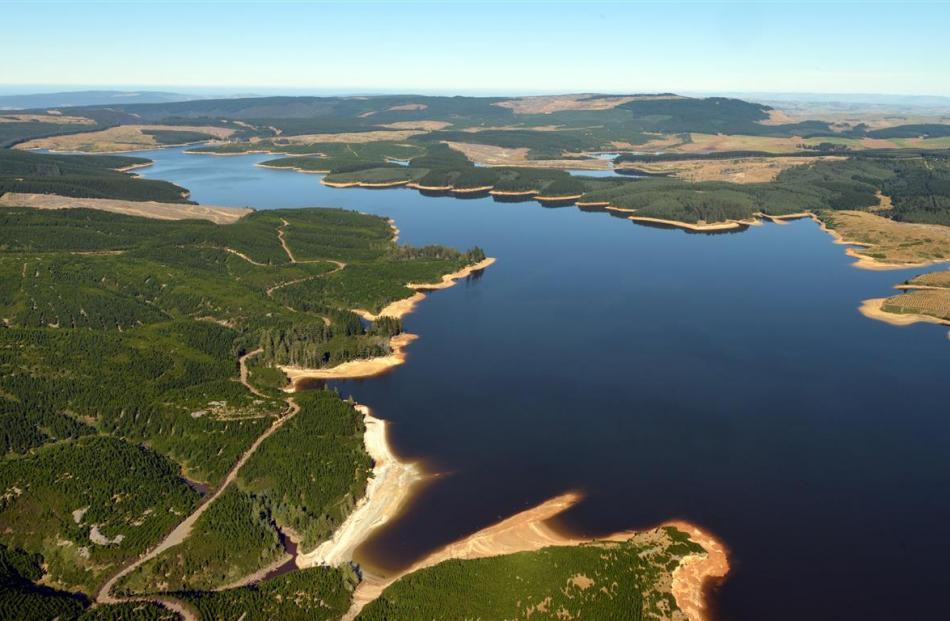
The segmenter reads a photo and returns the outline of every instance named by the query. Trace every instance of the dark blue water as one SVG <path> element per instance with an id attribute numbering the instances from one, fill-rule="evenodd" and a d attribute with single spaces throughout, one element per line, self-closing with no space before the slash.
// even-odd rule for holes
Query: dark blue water
<path id="1" fill-rule="evenodd" d="M 950 511 L 950 349 L 946 328 L 924 325 L 899 328 L 864 318 L 856 309 L 862 299 L 884 296 L 915 271 L 871 272 L 849 267 L 850 258 L 809 220 L 753 227 L 741 233 L 710 236 L 644 227 L 611 215 L 479 199 L 428 198 L 406 189 L 379 191 L 322 187 L 318 176 L 253 167 L 268 156 L 190 156 L 171 150 L 149 154 L 158 163 L 140 173 L 185 185 L 199 203 L 258 207 L 337 206 L 395 217 L 404 244 L 446 243 L 462 249 L 478 244 L 499 261 L 478 278 L 431 295 L 404 323 L 422 337 L 409 348 L 409 362 L 383 377 L 336 384 L 392 423 L 392 439 L 403 457 L 422 460 L 440 476 L 419 494 L 405 513 L 359 551 L 359 560 L 383 569 L 403 566 L 429 550 L 567 490 L 582 490 L 587 498 L 561 520 L 565 528 L 592 535 L 682 518 L 709 528 L 730 546 L 733 571 L 715 599 L 724 620 L 946 619 L 940 596 L 950 588 L 948 525 Z"/>

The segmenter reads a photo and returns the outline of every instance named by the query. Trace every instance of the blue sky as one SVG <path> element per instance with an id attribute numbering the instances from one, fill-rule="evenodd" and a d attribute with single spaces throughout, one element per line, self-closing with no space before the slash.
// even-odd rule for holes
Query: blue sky
<path id="1" fill-rule="evenodd" d="M 462 93 L 605 92 L 810 92 L 950 95 L 950 3 L 703 2 L 527 3 L 271 2 L 0 2 L 0 23 L 4 24 L 0 45 L 0 85 L 215 87 L 248 91 L 267 89 Z"/>

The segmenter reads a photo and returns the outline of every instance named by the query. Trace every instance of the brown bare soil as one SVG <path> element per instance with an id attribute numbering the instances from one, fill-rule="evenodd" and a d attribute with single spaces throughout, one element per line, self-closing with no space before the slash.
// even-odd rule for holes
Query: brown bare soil
<path id="1" fill-rule="evenodd" d="M 416 130 L 385 130 L 361 132 L 306 134 L 287 136 L 281 136 L 280 140 L 290 144 L 340 143 L 350 143 L 354 144 L 381 141 L 400 141 L 425 132 Z M 257 137 L 251 139 L 251 143 L 257 143 L 263 140 L 271 140 L 271 138 L 263 138 Z"/>
<path id="2" fill-rule="evenodd" d="M 950 289 L 935 288 L 937 289 L 914 289 L 885 300 L 882 309 L 887 312 L 892 313 L 906 314 L 923 315 L 934 318 L 943 322 L 950 322 Z"/>
<path id="3" fill-rule="evenodd" d="M 764 136 L 713 134 L 691 133 L 690 137 L 691 141 L 678 146 L 671 150 L 684 153 L 701 153 L 725 151 L 759 151 L 775 153 L 782 153 L 800 150 L 800 145 L 805 141 L 799 137 L 776 137 Z"/>
<path id="4" fill-rule="evenodd" d="M 105 153 L 147 150 L 171 145 L 159 144 L 154 136 L 144 133 L 143 130 L 157 130 L 201 132 L 222 140 L 234 133 L 234 129 L 209 126 L 128 125 L 124 125 L 99 131 L 50 137 L 31 140 L 15 146 L 19 149 L 48 149 L 52 151 L 74 151 L 96 153 Z"/>
<path id="5" fill-rule="evenodd" d="M 876 195 L 879 201 L 878 205 L 872 209 L 875 211 L 883 211 L 890 210 L 893 206 L 891 197 L 883 194 L 879 189 L 876 193 Z"/>
<path id="6" fill-rule="evenodd" d="M 908 285 L 898 285 L 897 288 L 918 288 L 929 287 L 950 289 L 950 269 L 940 271 L 932 272 L 915 277 Z"/>
<path id="7" fill-rule="evenodd" d="M 637 100 L 678 99 L 683 97 L 677 96 L 664 96 L 642 95 L 606 97 L 592 98 L 591 94 L 578 94 L 574 95 L 538 96 L 524 97 L 498 102 L 493 105 L 511 109 L 517 114 L 548 114 L 556 112 L 571 110 L 606 110 L 631 101 Z"/>
<path id="8" fill-rule="evenodd" d="M 529 148 L 507 148 L 490 145 L 445 141 L 448 146 L 462 153 L 471 160 L 477 163 L 488 166 L 513 166 L 547 168 L 560 168 L 602 170 L 609 169 L 609 161 L 592 159 L 570 160 L 539 160 L 527 158 Z"/>
<path id="9" fill-rule="evenodd" d="M 96 124 L 94 120 L 83 117 L 58 114 L 27 114 L 11 113 L 9 114 L 0 114 L 0 123 L 27 122 L 35 122 L 57 124 L 70 124 L 91 125 Z"/>
<path id="10" fill-rule="evenodd" d="M 477 133 L 485 131 L 539 131 L 544 132 L 557 131 L 561 131 L 565 129 L 562 125 L 521 126 L 513 125 L 504 125 L 502 126 L 488 126 L 470 127 L 459 130 L 468 133 Z"/>
<path id="11" fill-rule="evenodd" d="M 617 166 L 618 169 L 631 168 L 654 173 L 668 173 L 675 177 L 694 182 L 705 181 L 726 181 L 736 183 L 755 183 L 772 181 L 783 171 L 793 167 L 821 160 L 844 159 L 840 156 L 804 157 L 768 157 L 725 159 L 718 160 L 704 159 L 660 162 L 640 162 Z"/>
<path id="12" fill-rule="evenodd" d="M 397 130 L 414 130 L 435 131 L 443 129 L 452 125 L 451 123 L 445 121 L 431 120 L 419 120 L 415 121 L 402 121 L 378 125 L 380 127 Z"/>
<path id="13" fill-rule="evenodd" d="M 427 104 L 415 103 L 411 103 L 394 106 L 387 109 L 390 111 L 409 111 L 424 110 L 428 108 Z"/>
<path id="14" fill-rule="evenodd" d="M 896 222 L 872 213 L 857 211 L 835 211 L 822 214 L 825 229 L 835 237 L 836 243 L 863 247 L 859 250 L 850 247 L 846 252 L 857 259 L 856 266 L 869 269 L 896 269 L 917 266 L 924 266 L 950 260 L 950 227 L 937 225 Z"/>
<path id="15" fill-rule="evenodd" d="M 817 103 L 783 105 L 780 109 L 771 110 L 769 119 L 759 122 L 764 125 L 777 125 L 801 122 L 807 120 L 818 120 L 830 123 L 834 131 L 844 131 L 865 123 L 871 129 L 881 129 L 910 124 L 947 123 L 946 115 L 935 113 L 914 113 L 907 110 L 899 112 L 893 109 L 871 108 L 863 110 L 843 110 Z"/>
<path id="16" fill-rule="evenodd" d="M 217 224 L 231 224 L 254 210 L 247 208 L 223 207 L 142 201 L 128 201 L 122 200 L 66 197 L 57 195 L 45 194 L 7 193 L 0 197 L 0 207 L 27 207 L 39 209 L 61 209 L 84 208 L 162 220 L 202 219 L 211 221 Z"/>
<path id="17" fill-rule="evenodd" d="M 620 141 L 614 141 L 610 143 L 615 149 L 627 149 L 640 152 L 653 152 L 670 150 L 685 143 L 680 134 L 673 134 L 669 135 L 663 134 L 649 134 L 653 137 L 648 142 L 640 144 L 636 144 Z"/>
<path id="18" fill-rule="evenodd" d="M 777 109 L 773 109 L 768 112 L 768 118 L 758 122 L 763 125 L 775 125 L 792 124 L 798 122 L 796 118 L 791 116 L 785 111 Z"/>

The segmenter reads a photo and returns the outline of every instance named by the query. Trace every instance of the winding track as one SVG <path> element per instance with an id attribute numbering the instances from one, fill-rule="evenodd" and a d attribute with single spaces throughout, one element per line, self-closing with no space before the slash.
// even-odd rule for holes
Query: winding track
<path id="1" fill-rule="evenodd" d="M 95 594 L 95 602 L 103 604 L 112 604 L 124 602 L 147 601 L 155 602 L 178 614 L 186 621 L 198 621 L 198 617 L 190 608 L 178 601 L 160 597 L 128 596 L 115 596 L 111 592 L 118 581 L 145 563 L 186 540 L 190 534 L 195 523 L 207 509 L 235 480 L 239 471 L 265 440 L 299 412 L 300 407 L 293 397 L 286 397 L 287 408 L 278 419 L 244 451 L 213 494 L 201 500 L 195 510 L 183 520 L 155 546 L 112 576 Z M 290 223 L 282 218 L 282 224 L 277 230 L 278 238 L 291 264 L 330 262 L 335 264 L 337 268 L 325 273 L 277 284 L 265 290 L 269 298 L 276 289 L 336 273 L 345 268 L 347 263 L 330 259 L 321 259 L 298 261 L 285 240 L 284 230 Z M 263 352 L 258 348 L 239 357 L 240 383 L 257 397 L 268 398 L 250 383 L 247 360 Z M 225 246 L 226 251 L 233 254 L 254 265 L 267 266 L 239 251 Z M 247 583 L 247 576 L 237 582 Z M 329 323 L 329 318 L 323 317 L 324 322 Z"/>
<path id="2" fill-rule="evenodd" d="M 99 590 L 95 598 L 96 602 L 109 604 L 127 601 L 154 601 L 182 615 L 186 621 L 198 621 L 192 612 L 181 604 L 161 598 L 129 597 L 117 597 L 112 594 L 112 590 L 118 581 L 146 562 L 156 557 L 165 551 L 183 542 L 189 535 L 196 521 L 213 502 L 219 497 L 236 478 L 238 472 L 258 448 L 260 444 L 300 411 L 300 407 L 291 396 L 285 399 L 288 408 L 265 432 L 256 439 L 240 457 L 213 494 L 203 499 L 195 510 L 172 530 L 160 543 L 112 576 Z M 239 357 L 240 381 L 253 395 L 267 397 L 248 382 L 247 360 L 261 353 L 263 349 L 258 349 Z"/>

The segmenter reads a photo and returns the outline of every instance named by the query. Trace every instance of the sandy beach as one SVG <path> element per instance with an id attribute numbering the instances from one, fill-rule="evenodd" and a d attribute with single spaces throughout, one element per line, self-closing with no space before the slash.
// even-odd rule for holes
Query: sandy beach
<path id="1" fill-rule="evenodd" d="M 409 333 L 402 333 L 390 339 L 390 347 L 393 351 L 389 355 L 372 358 L 352 360 L 333 367 L 315 369 L 293 366 L 278 366 L 288 378 L 291 384 L 286 391 L 291 392 L 295 390 L 296 383 L 303 379 L 353 379 L 370 377 L 379 375 L 405 362 L 406 356 L 405 348 L 419 336 Z"/>
<path id="2" fill-rule="evenodd" d="M 332 538 L 322 543 L 310 552 L 298 555 L 296 564 L 301 568 L 323 565 L 335 566 L 352 560 L 354 551 L 374 531 L 396 516 L 409 498 L 413 487 L 423 478 L 422 469 L 415 464 L 402 462 L 393 454 L 387 439 L 387 421 L 373 417 L 368 406 L 356 405 L 356 409 L 363 414 L 366 427 L 364 438 L 365 446 L 374 463 L 373 474 L 368 483 L 365 496 L 359 501 L 356 508 L 333 534 Z"/>

